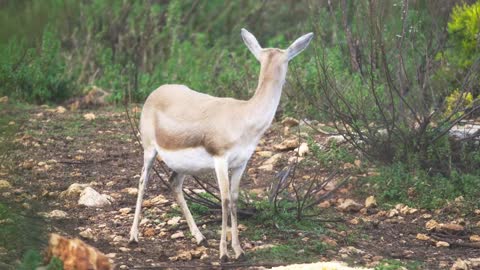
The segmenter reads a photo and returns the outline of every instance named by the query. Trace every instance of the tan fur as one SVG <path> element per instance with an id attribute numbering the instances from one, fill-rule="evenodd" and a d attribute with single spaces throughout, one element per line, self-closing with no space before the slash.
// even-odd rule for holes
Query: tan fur
<path id="1" fill-rule="evenodd" d="M 69 239 L 56 234 L 51 234 L 46 256 L 46 264 L 54 257 L 60 259 L 63 263 L 64 270 L 111 270 L 113 268 L 109 260 L 104 254 L 80 240 L 76 238 L 74 239 Z"/>
<path id="2" fill-rule="evenodd" d="M 232 147 L 245 136 L 249 136 L 253 133 L 260 133 L 270 124 L 271 118 L 258 126 L 256 113 L 262 113 L 261 105 L 264 99 L 269 99 L 272 93 L 269 93 L 269 88 L 281 72 L 281 62 L 285 62 L 282 50 L 270 49 L 264 53 L 261 63 L 262 67 L 259 86 L 254 97 L 247 101 L 225 98 L 219 98 L 196 92 L 182 85 L 163 85 L 150 95 L 145 103 L 141 119 L 142 130 L 147 130 L 142 126 L 154 124 L 154 129 L 154 139 L 159 146 L 168 150 L 175 150 L 203 146 L 212 156 L 219 156 Z M 182 124 L 174 128 L 168 126 L 168 122 L 177 122 Z M 144 144 L 153 143 L 144 139 Z"/>

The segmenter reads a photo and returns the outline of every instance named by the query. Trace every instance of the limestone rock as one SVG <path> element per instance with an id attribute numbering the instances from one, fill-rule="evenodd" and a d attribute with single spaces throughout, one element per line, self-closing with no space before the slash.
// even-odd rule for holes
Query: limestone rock
<path id="1" fill-rule="evenodd" d="M 96 119 L 96 118 L 95 114 L 91 113 L 87 113 L 83 115 L 84 119 L 88 120 L 86 121 L 91 121 L 95 119 Z"/>
<path id="2" fill-rule="evenodd" d="M 283 126 L 290 127 L 298 126 L 299 124 L 299 120 L 296 119 L 292 117 L 287 117 L 283 119 L 281 123 L 282 123 Z"/>
<path id="3" fill-rule="evenodd" d="M 307 143 L 301 143 L 299 147 L 298 148 L 298 154 L 301 158 L 302 157 L 306 156 L 309 152 L 309 148 Z"/>
<path id="4" fill-rule="evenodd" d="M 373 208 L 377 206 L 377 204 L 376 200 L 374 196 L 370 196 L 366 198 L 365 203 L 365 207 L 368 208 Z"/>
<path id="5" fill-rule="evenodd" d="M 269 158 L 273 156 L 273 153 L 270 151 L 259 151 L 255 153 L 261 157 L 268 158 Z"/>
<path id="6" fill-rule="evenodd" d="M 416 239 L 423 241 L 427 241 L 431 239 L 428 235 L 424 234 L 418 233 L 416 237 Z"/>
<path id="7" fill-rule="evenodd" d="M 0 180 L 0 190 L 4 189 L 8 189 L 12 187 L 11 185 L 8 181 L 4 180 Z"/>
<path id="8" fill-rule="evenodd" d="M 347 199 L 337 207 L 342 211 L 347 212 L 356 212 L 363 208 L 363 205 L 360 204 L 351 199 Z"/>
<path id="9" fill-rule="evenodd" d="M 437 242 L 436 243 L 436 247 L 448 247 L 451 245 L 447 242 L 443 241 L 439 241 Z"/>
<path id="10" fill-rule="evenodd" d="M 80 236 L 86 239 L 92 240 L 96 237 L 94 237 L 93 230 L 89 228 L 88 228 L 84 230 L 79 233 Z"/>
<path id="11" fill-rule="evenodd" d="M 293 139 L 288 139 L 279 144 L 273 146 L 275 150 L 282 151 L 286 151 L 291 150 L 297 148 L 300 144 L 297 138 Z"/>
<path id="12" fill-rule="evenodd" d="M 80 194 L 88 187 L 89 187 L 89 184 L 84 184 L 74 183 L 69 186 L 68 189 L 60 193 L 60 198 L 67 199 L 75 199 L 79 198 Z"/>
<path id="13" fill-rule="evenodd" d="M 83 205 L 89 207 L 103 207 L 111 204 L 111 198 L 110 196 L 101 194 L 96 191 L 92 188 L 90 187 L 86 187 L 82 192 L 78 201 L 78 205 Z"/>
<path id="14" fill-rule="evenodd" d="M 185 238 L 184 237 L 184 233 L 181 231 L 179 231 L 171 235 L 171 239 Z"/>
<path id="15" fill-rule="evenodd" d="M 68 215 L 65 211 L 59 210 L 52 210 L 51 212 L 47 213 L 43 213 L 41 214 L 47 218 L 60 219 L 66 218 Z"/>

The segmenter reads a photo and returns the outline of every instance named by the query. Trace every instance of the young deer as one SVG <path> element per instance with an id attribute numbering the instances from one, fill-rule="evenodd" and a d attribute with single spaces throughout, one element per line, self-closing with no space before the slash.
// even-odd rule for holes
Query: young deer
<path id="1" fill-rule="evenodd" d="M 176 198 L 190 229 L 198 244 L 204 242 L 205 238 L 198 228 L 189 210 L 182 192 L 182 187 L 185 176 L 212 169 L 215 171 L 220 191 L 222 207 L 222 228 L 220 246 L 220 257 L 222 261 L 227 259 L 227 243 L 226 239 L 228 215 L 231 214 L 232 244 L 237 260 L 243 253 L 238 236 L 237 221 L 237 203 L 240 180 L 247 163 L 255 149 L 260 138 L 272 122 L 281 94 L 287 71 L 288 62 L 307 47 L 313 36 L 312 32 L 299 38 L 286 50 L 271 48 L 261 48 L 255 37 L 243 28 L 240 33 L 246 45 L 260 63 L 261 67 L 257 90 L 249 101 L 215 97 L 194 91 L 183 85 L 163 85 L 150 94 L 145 103 L 141 114 L 140 127 L 142 142 L 144 149 L 144 164 L 140 180 L 134 220 L 130 233 L 130 242 L 138 242 L 138 227 L 143 197 L 150 169 L 157 154 L 173 172 L 173 188 Z M 231 177 L 229 182 L 229 168 L 231 172 Z"/>

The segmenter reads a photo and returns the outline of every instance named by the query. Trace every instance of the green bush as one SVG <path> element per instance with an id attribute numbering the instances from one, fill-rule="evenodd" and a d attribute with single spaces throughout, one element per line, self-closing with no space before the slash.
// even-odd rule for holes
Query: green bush
<path id="1" fill-rule="evenodd" d="M 42 255 L 37 251 L 35 250 L 28 250 L 30 251 L 26 252 L 20 264 L 17 269 L 20 270 L 34 270 L 43 265 L 43 259 Z M 45 270 L 63 270 L 63 265 L 62 261 L 57 258 L 53 258 L 45 268 Z"/>
<path id="2" fill-rule="evenodd" d="M 477 199 L 480 195 L 480 180 L 476 174 L 464 174 L 454 171 L 449 178 L 441 175 L 431 175 L 427 172 L 419 168 L 409 168 L 400 162 L 395 164 L 381 168 L 379 175 L 369 177 L 366 181 L 370 183 L 382 203 L 391 204 L 402 203 L 413 206 L 431 209 L 439 208 L 452 201 L 459 196 L 463 196 L 466 202 L 464 207 L 468 208 L 473 207 L 479 207 L 480 205 Z"/>
<path id="3" fill-rule="evenodd" d="M 46 28 L 43 34 L 40 49 L 28 46 L 25 40 L 13 39 L 5 45 L 0 47 L 0 95 L 6 95 L 19 100 L 35 103 L 58 102 L 70 97 L 74 89 L 73 79 L 65 72 L 65 60 L 60 54 L 60 41 L 55 35 L 52 29 Z"/>
<path id="4" fill-rule="evenodd" d="M 462 68 L 468 69 L 476 59 L 480 58 L 480 1 L 477 2 L 470 5 L 465 4 L 454 7 L 448 25 L 449 40 L 453 47 L 448 50 L 447 53 L 448 61 Z"/>

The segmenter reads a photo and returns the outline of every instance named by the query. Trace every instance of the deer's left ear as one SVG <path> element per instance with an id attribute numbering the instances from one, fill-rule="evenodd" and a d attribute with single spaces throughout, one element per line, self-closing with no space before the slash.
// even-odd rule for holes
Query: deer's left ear
<path id="1" fill-rule="evenodd" d="M 313 37 L 313 33 L 309 33 L 304 35 L 299 38 L 289 46 L 287 50 L 288 56 L 288 62 L 292 59 L 306 48 L 309 44 Z"/>

